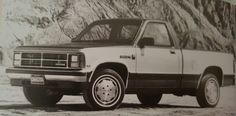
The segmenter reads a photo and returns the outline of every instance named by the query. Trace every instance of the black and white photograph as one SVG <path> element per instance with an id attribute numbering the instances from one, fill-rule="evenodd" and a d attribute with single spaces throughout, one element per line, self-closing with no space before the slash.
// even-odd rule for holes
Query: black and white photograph
<path id="1" fill-rule="evenodd" d="M 236 0 L 0 0 L 0 116 L 236 116 L 236 87 L 235 83 L 236 73 Z"/>

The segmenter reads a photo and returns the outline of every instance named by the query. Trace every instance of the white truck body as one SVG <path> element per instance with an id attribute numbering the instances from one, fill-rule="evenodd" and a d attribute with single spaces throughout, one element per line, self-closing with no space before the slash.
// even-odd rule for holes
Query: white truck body
<path id="1" fill-rule="evenodd" d="M 95 25 L 100 23 L 113 22 L 126 23 L 130 22 L 131 26 L 139 24 L 136 35 L 130 44 L 90 42 L 73 42 L 69 44 L 52 46 L 27 46 L 19 47 L 15 50 L 14 67 L 12 68 L 8 68 L 6 71 L 11 79 L 11 84 L 14 86 L 34 86 L 49 87 L 46 82 L 48 81 L 56 83 L 58 82 L 63 83 L 68 82 L 80 84 L 82 83 L 87 84 L 92 82 L 95 75 L 102 69 L 111 69 L 117 72 L 121 77 L 125 85 L 125 89 L 126 93 L 137 93 L 141 91 L 157 91 L 163 93 L 172 93 L 178 95 L 195 95 L 200 86 L 204 76 L 209 73 L 214 74 L 215 75 L 220 86 L 235 85 L 234 73 L 235 75 L 234 59 L 233 55 L 229 53 L 216 52 L 212 51 L 196 50 L 185 49 L 180 47 L 175 34 L 171 26 L 165 22 L 154 20 L 130 19 L 115 19 L 111 20 L 98 21 L 90 25 Z M 153 25 L 158 26 L 153 28 L 160 28 L 159 33 L 163 34 L 163 40 L 155 40 L 151 37 L 156 35 L 146 30 Z M 32 83 L 32 78 L 36 75 L 42 75 L 43 79 L 38 83 Z M 145 37 L 144 45 L 142 45 L 141 39 Z M 73 58 L 78 54 L 79 61 Z M 80 92 L 83 92 L 83 88 L 79 88 Z M 73 94 L 64 91 L 64 94 Z M 72 64 L 74 60 L 79 63 Z M 86 28 L 85 31 L 80 35 L 86 34 Z M 163 43 L 164 44 L 160 46 L 158 42 Z M 72 67 L 72 65 L 78 65 L 78 67 Z M 72 86 L 71 89 L 75 89 Z"/>

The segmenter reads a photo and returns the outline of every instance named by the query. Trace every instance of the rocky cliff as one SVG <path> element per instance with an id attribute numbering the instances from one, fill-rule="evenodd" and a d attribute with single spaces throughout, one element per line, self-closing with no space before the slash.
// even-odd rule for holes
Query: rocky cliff
<path id="1" fill-rule="evenodd" d="M 170 22 L 178 35 L 179 43 L 182 47 L 187 48 L 202 49 L 228 52 L 232 51 L 232 47 L 228 46 L 233 39 L 236 39 L 236 6 L 234 0 L 227 0 L 227 2 L 220 0 L 0 0 L 0 12 L 1 16 L 0 25 L 0 45 L 4 50 L 4 59 L 6 62 L 11 58 L 12 50 L 15 46 L 22 45 L 53 44 L 69 42 L 71 38 L 77 35 L 82 29 L 95 20 L 101 19 L 118 18 L 143 18 L 164 20 Z"/>

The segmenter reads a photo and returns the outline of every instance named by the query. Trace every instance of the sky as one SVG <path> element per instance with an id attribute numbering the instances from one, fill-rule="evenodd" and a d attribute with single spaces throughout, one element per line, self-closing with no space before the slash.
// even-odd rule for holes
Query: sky
<path id="1" fill-rule="evenodd" d="M 3 4 L 4 0 L 0 0 L 0 31 L 1 31 L 3 23 L 4 18 L 3 14 L 4 15 L 3 11 L 4 12 L 3 10 L 5 9 L 3 8 L 4 6 L 4 2 Z"/>
<path id="2" fill-rule="evenodd" d="M 2 16 L 3 5 L 2 1 L 4 0 L 0 0 L 0 26 L 1 28 Z"/>
<path id="3" fill-rule="evenodd" d="M 0 0 L 0 36 L 1 38 L 1 34 L 3 29 L 1 28 L 3 28 L 2 23 L 3 25 L 3 18 L 4 20 L 3 15 L 3 0 Z M 1 43 L 1 39 L 0 37 L 0 41 Z"/>

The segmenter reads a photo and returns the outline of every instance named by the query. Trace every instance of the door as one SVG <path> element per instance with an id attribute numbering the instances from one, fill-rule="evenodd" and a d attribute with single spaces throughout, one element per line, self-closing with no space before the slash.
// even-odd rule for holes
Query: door
<path id="1" fill-rule="evenodd" d="M 162 23 L 149 22 L 146 26 L 144 33 L 142 38 L 151 38 L 153 39 L 153 43 L 148 45 L 143 48 L 137 47 L 136 49 L 137 63 L 137 67 L 136 72 L 137 70 L 135 81 L 135 86 L 138 88 L 175 88 L 180 87 L 181 73 L 181 52 L 179 49 L 175 49 L 174 44 L 168 32 L 166 25 Z"/>

